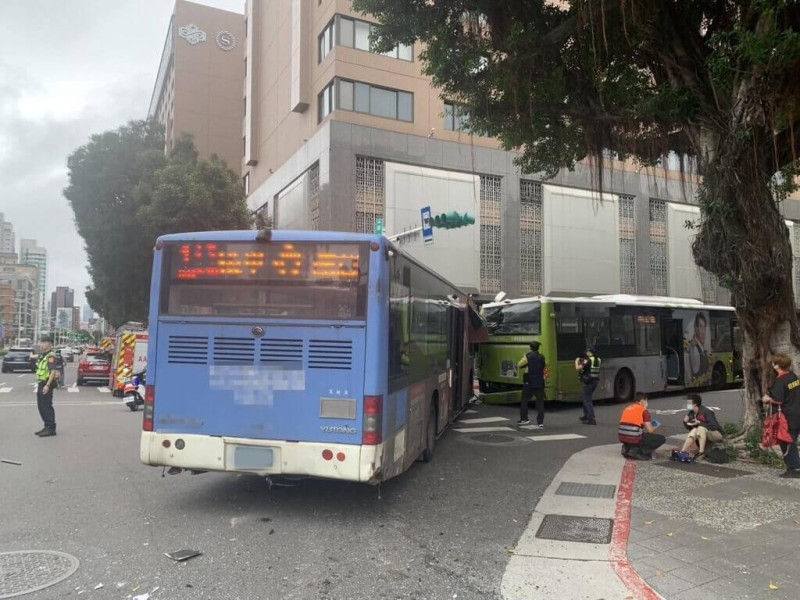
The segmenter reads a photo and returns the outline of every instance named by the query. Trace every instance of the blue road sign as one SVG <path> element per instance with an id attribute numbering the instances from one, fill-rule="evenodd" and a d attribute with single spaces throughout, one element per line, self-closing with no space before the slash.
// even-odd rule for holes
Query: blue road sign
<path id="1" fill-rule="evenodd" d="M 421 209 L 422 232 L 425 245 L 433 245 L 433 226 L 430 207 L 425 207 Z"/>

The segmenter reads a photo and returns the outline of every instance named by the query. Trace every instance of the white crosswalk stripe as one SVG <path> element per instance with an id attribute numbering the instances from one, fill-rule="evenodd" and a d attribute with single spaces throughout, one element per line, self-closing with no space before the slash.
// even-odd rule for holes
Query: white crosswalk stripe
<path id="1" fill-rule="evenodd" d="M 507 427 L 470 427 L 468 428 L 456 428 L 453 430 L 462 433 L 478 433 L 501 432 L 513 432 L 514 429 Z"/>
<path id="2" fill-rule="evenodd" d="M 536 442 L 551 441 L 567 440 L 576 439 L 585 439 L 586 436 L 575 434 L 557 434 L 555 435 L 527 436 L 527 439 L 532 440 Z"/>
<path id="3" fill-rule="evenodd" d="M 10 393 L 13 389 L 14 388 L 8 387 L 3 387 L 1 388 L 0 389 L 0 393 Z"/>
<path id="4" fill-rule="evenodd" d="M 509 419 L 502 417 L 486 417 L 482 418 L 463 419 L 457 422 L 460 424 L 466 425 L 479 424 L 491 423 L 504 422 L 508 422 Z"/>
<path id="5" fill-rule="evenodd" d="M 76 386 L 72 386 L 72 387 L 67 388 L 67 391 L 71 393 L 76 393 L 80 391 Z"/>
<path id="6" fill-rule="evenodd" d="M 110 393 L 110 389 L 107 387 L 99 387 L 101 388 L 97 388 L 98 392 L 103 393 Z"/>

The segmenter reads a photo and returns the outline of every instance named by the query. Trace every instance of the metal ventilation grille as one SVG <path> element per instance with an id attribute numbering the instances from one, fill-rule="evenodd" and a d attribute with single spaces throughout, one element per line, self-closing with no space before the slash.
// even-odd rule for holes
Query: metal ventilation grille
<path id="1" fill-rule="evenodd" d="M 542 183 L 534 181 L 520 180 L 520 248 L 521 282 L 522 294 L 528 296 L 542 294 L 543 286 L 542 268 L 543 246 L 543 220 Z"/>
<path id="2" fill-rule="evenodd" d="M 207 364 L 208 358 L 208 349 L 209 343 L 207 337 L 193 336 L 169 336 L 168 341 L 168 363 L 173 364 Z"/>
<path id="3" fill-rule="evenodd" d="M 261 341 L 260 356 L 260 362 L 268 364 L 273 363 L 302 362 L 303 358 L 303 340 L 297 339 L 264 339 Z"/>
<path id="4" fill-rule="evenodd" d="M 500 177 L 480 176 L 480 284 L 481 292 L 487 293 L 498 292 L 501 286 L 501 270 L 502 260 L 501 247 L 502 243 L 501 216 L 502 181 Z"/>
<path id="5" fill-rule="evenodd" d="M 308 365 L 310 369 L 325 369 L 348 370 L 352 369 L 352 340 L 342 341 L 310 340 Z"/>
<path id="6" fill-rule="evenodd" d="M 650 259 L 652 295 L 661 296 L 668 296 L 668 275 L 669 271 L 668 256 L 667 213 L 667 206 L 664 200 L 650 199 Z"/>
<path id="7" fill-rule="evenodd" d="M 635 215 L 635 198 L 631 196 L 619 195 L 618 200 L 619 204 L 618 211 L 619 222 L 618 227 L 620 247 L 620 292 L 624 294 L 636 294 L 637 290 L 636 275 L 636 238 Z"/>
<path id="8" fill-rule="evenodd" d="M 213 353 L 214 363 L 230 363 L 253 364 L 255 356 L 255 339 L 244 338 L 216 337 L 214 340 L 214 351 Z"/>

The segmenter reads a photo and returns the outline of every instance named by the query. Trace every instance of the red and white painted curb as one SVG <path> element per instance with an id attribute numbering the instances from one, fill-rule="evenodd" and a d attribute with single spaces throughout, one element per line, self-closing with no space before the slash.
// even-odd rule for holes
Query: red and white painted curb
<path id="1" fill-rule="evenodd" d="M 609 552 L 609 558 L 616 573 L 627 589 L 639 600 L 664 600 L 661 596 L 639 575 L 627 557 L 627 545 L 631 527 L 631 520 L 633 493 L 637 465 L 635 461 L 627 460 L 624 466 L 617 493 L 617 499 L 611 545 Z"/>

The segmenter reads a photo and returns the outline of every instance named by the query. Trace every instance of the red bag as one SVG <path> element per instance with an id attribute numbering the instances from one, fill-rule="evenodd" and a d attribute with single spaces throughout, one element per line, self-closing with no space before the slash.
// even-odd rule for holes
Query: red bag
<path id="1" fill-rule="evenodd" d="M 789 431 L 788 422 L 784 414 L 778 408 L 778 412 L 765 418 L 762 434 L 762 445 L 766 448 L 778 445 L 780 443 L 791 443 L 793 439 Z"/>

